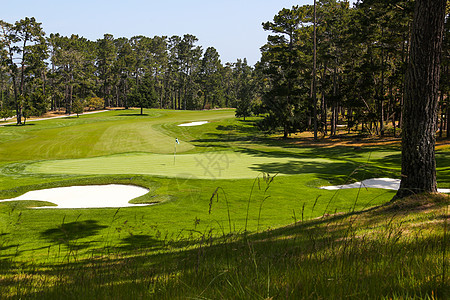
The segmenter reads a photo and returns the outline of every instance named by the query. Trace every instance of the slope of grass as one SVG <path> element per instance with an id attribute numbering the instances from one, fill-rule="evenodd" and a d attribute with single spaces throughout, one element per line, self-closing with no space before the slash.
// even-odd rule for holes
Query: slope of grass
<path id="1" fill-rule="evenodd" d="M 449 294 L 448 261 L 448 213 L 449 197 L 424 196 L 420 199 L 409 199 L 360 212 L 323 216 L 313 220 L 297 222 L 289 226 L 250 234 L 228 233 L 226 228 L 221 236 L 214 236 L 207 230 L 199 230 L 187 239 L 178 237 L 163 237 L 156 235 L 140 234 L 135 229 L 131 235 L 129 225 L 115 215 L 109 227 L 115 231 L 123 232 L 122 243 L 110 243 L 106 237 L 100 247 L 87 258 L 79 257 L 79 250 L 88 245 L 83 242 L 86 236 L 95 234 L 109 226 L 90 220 L 78 220 L 63 223 L 56 227 L 43 232 L 42 236 L 59 246 L 66 254 L 55 259 L 50 251 L 45 260 L 30 261 L 23 265 L 3 257 L 0 263 L 1 278 L 0 293 L 15 299 L 51 299 L 55 298 L 78 299 L 87 295 L 93 299 L 138 299 L 344 299 L 446 299 Z"/>
<path id="2" fill-rule="evenodd" d="M 48 159 L 77 158 L 136 151 L 158 153 L 173 153 L 175 136 L 171 136 L 152 127 L 161 123 L 176 125 L 182 123 L 204 118 L 212 121 L 217 119 L 233 117 L 234 112 L 229 110 L 221 110 L 210 112 L 187 112 L 183 114 L 160 110 L 149 110 L 142 116 L 132 111 L 113 111 L 90 115 L 80 116 L 80 118 L 55 119 L 33 123 L 22 127 L 12 125 L 1 127 L 0 143 L 0 161 L 6 161 Z M 194 148 L 193 146 L 184 141 L 177 149 L 180 153 Z"/>
<path id="3" fill-rule="evenodd" d="M 17 201 L 0 203 L 1 218 L 12 220 L 12 226 L 1 227 L 5 235 L 6 246 L 15 241 L 21 241 L 15 247 L 4 249 L 3 255 L 13 255 L 17 261 L 27 261 L 31 258 L 45 257 L 50 253 L 57 254 L 60 248 L 43 237 L 41 233 L 56 228 L 66 222 L 93 221 L 102 226 L 106 226 L 91 236 L 86 236 L 83 241 L 87 246 L 79 250 L 78 255 L 84 258 L 100 247 L 106 235 L 111 244 L 120 244 L 124 236 L 140 234 L 151 236 L 159 235 L 172 238 L 179 237 L 187 238 L 197 231 L 210 231 L 213 236 L 219 236 L 224 232 L 258 231 L 285 225 L 297 220 L 304 220 L 320 216 L 326 213 L 345 212 L 362 209 L 382 203 L 395 194 L 391 191 L 380 191 L 376 189 L 360 190 L 344 190 L 336 192 L 317 189 L 314 185 L 321 180 L 309 183 L 311 176 L 292 176 L 276 177 L 270 183 L 261 176 L 256 180 L 209 180 L 169 178 L 160 178 L 132 175 L 77 178 L 68 178 L 64 180 L 6 190 L 0 193 L 1 198 L 11 198 L 25 191 L 60 186 L 115 183 L 141 185 L 151 190 L 148 194 L 139 198 L 134 202 L 145 203 L 159 202 L 161 204 L 136 208 L 60 209 L 49 209 L 39 210 L 26 208 L 36 202 Z M 111 225 L 114 219 L 127 224 L 128 230 L 116 232 Z M 347 200 L 359 198 L 356 202 Z"/>

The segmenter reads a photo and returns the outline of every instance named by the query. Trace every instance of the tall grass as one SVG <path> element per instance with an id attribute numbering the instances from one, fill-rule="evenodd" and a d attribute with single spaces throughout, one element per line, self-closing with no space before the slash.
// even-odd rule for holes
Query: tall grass
<path id="1" fill-rule="evenodd" d="M 447 231 L 449 196 L 417 196 L 360 212 L 351 211 L 343 214 L 327 214 L 312 220 L 302 220 L 286 227 L 254 233 L 232 230 L 232 220 L 229 214 L 228 230 L 223 229 L 221 235 L 214 234 L 211 229 L 196 231 L 196 220 L 190 236 L 163 235 L 156 227 L 154 237 L 136 235 L 134 230 L 128 232 L 129 245 L 112 244 L 105 235 L 101 244 L 92 250 L 89 258 L 78 251 L 84 246 L 81 234 L 70 230 L 76 222 L 63 221 L 59 227 L 61 237 L 58 254 L 43 260 L 20 263 L 15 261 L 13 257 L 0 257 L 0 298 L 23 299 L 78 299 L 87 297 L 93 299 L 345 299 L 447 299 L 449 292 L 447 245 L 448 241 Z M 117 210 L 112 217 L 108 230 L 127 232 L 127 220 L 120 219 Z M 218 200 L 228 202 L 225 192 L 219 188 L 213 194 L 210 201 L 211 207 Z M 261 205 L 266 200 L 265 196 L 261 199 L 250 199 L 248 205 Z M 270 178 L 266 185 L 258 188 L 265 189 L 270 186 Z"/>

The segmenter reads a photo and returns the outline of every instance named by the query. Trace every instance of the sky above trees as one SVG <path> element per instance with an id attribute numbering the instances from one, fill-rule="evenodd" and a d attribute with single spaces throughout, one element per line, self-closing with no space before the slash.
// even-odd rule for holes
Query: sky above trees
<path id="1" fill-rule="evenodd" d="M 137 35 L 153 36 L 193 34 L 199 39 L 198 43 L 204 50 L 211 46 L 218 50 L 222 63 L 229 62 L 235 62 L 237 58 L 246 58 L 251 66 L 260 59 L 260 47 L 266 43 L 268 33 L 263 30 L 261 23 L 272 20 L 274 16 L 283 8 L 290 8 L 294 5 L 312 4 L 314 0 L 193 0 L 189 1 L 183 0 L 148 1 L 140 0 L 80 0 L 76 1 L 46 0 L 37 1 L 33 0 L 9 1 L 2 3 L 2 9 L 0 13 L 0 19 L 12 23 L 26 17 L 35 17 L 37 21 L 42 23 L 43 28 L 47 35 L 51 33 L 59 33 L 66 36 L 77 34 L 91 40 L 101 39 L 105 33 L 111 33 L 115 38 L 122 37 L 130 38 Z"/>

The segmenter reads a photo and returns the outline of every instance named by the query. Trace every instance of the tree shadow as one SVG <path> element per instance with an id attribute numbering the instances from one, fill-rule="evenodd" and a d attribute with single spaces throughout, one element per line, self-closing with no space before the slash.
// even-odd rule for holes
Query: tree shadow
<path id="1" fill-rule="evenodd" d="M 118 247 L 119 249 L 128 251 L 141 250 L 143 249 L 148 250 L 156 250 L 162 248 L 164 244 L 161 240 L 156 239 L 153 237 L 149 235 L 130 235 L 129 237 L 123 238 L 121 242 L 122 246 Z"/>
<path id="2" fill-rule="evenodd" d="M 399 290 L 404 289 L 396 278 L 404 271 L 404 263 L 388 264 L 392 261 L 408 262 L 415 261 L 431 250 L 435 254 L 441 248 L 442 238 L 438 234 L 417 239 L 399 238 L 405 230 L 412 230 L 416 227 L 403 227 L 402 215 L 389 211 L 390 204 L 379 207 L 375 207 L 362 211 L 323 216 L 312 220 L 297 222 L 288 226 L 256 233 L 235 233 L 212 238 L 206 232 L 186 248 L 174 249 L 173 244 L 160 241 L 149 235 L 132 235 L 122 240 L 123 246 L 115 249 L 129 250 L 133 253 L 120 252 L 117 256 L 105 251 L 99 258 L 92 258 L 64 263 L 46 264 L 45 268 L 33 267 L 19 270 L 28 276 L 20 276 L 14 281 L 3 281 L 4 285 L 10 287 L 29 284 L 29 276 L 48 276 L 55 279 L 57 283 L 43 285 L 36 289 L 22 290 L 28 298 L 47 299 L 58 298 L 62 295 L 70 294 L 74 299 L 82 297 L 88 291 L 91 298 L 102 298 L 106 295 L 110 298 L 169 298 L 166 293 L 187 287 L 196 293 L 207 290 L 213 283 L 216 289 L 222 291 L 232 276 L 238 276 L 244 285 L 255 281 L 260 276 L 265 276 L 264 272 L 255 271 L 255 266 L 270 266 L 270 280 L 295 285 L 300 279 L 309 284 L 308 288 L 296 287 L 295 300 L 306 293 L 309 288 L 316 288 L 317 282 L 326 287 L 319 291 L 324 295 L 334 288 L 338 288 L 349 279 L 351 284 L 356 282 L 365 288 L 379 289 L 380 284 L 370 285 L 373 280 L 383 283 L 381 288 Z M 2 265 L 0 260 L 0 271 L 4 274 L 15 274 L 15 269 L 6 263 Z M 326 272 L 340 275 L 343 281 L 332 281 Z M 285 277 L 287 269 L 296 274 L 292 277 Z M 149 291 L 156 284 L 163 289 Z M 183 298 L 187 298 L 192 295 L 187 291 Z M 214 293 L 204 294 L 214 299 Z M 413 287 L 407 286 L 409 292 L 414 292 Z M 439 290 L 433 289 L 442 295 L 443 287 Z M 149 250 L 136 253 L 138 249 Z M 380 295 L 373 290 L 371 295 Z M 266 282 L 261 280 L 260 288 Z"/>
<path id="3" fill-rule="evenodd" d="M 24 124 L 6 124 L 1 126 L 6 127 L 17 127 L 30 126 L 34 126 L 37 124 L 33 123 L 28 123 L 28 121 Z M 33 120 L 29 121 L 32 122 L 32 121 Z"/>
<path id="4" fill-rule="evenodd" d="M 6 240 L 0 240 L 0 261 L 4 260 L 10 257 L 18 256 L 18 255 L 22 252 L 17 250 L 22 245 L 18 243 L 10 244 L 7 238 Z M 2 239 L 7 236 L 11 234 L 9 233 L 1 233 L 0 235 L 0 239 Z M 15 252 L 6 252 L 6 251 L 11 249 L 16 249 L 16 250 Z"/>
<path id="5" fill-rule="evenodd" d="M 251 169 L 256 171 L 261 172 L 272 174 L 294 175 L 299 174 L 308 173 L 331 174 L 341 173 L 343 172 L 348 174 L 358 166 L 354 164 L 349 162 L 331 162 L 329 163 L 319 162 L 291 161 L 284 163 L 275 162 L 273 163 L 266 163 L 256 164 L 249 167 Z"/>
<path id="6" fill-rule="evenodd" d="M 55 244 L 64 245 L 71 249 L 75 248 L 79 249 L 87 248 L 89 243 L 78 243 L 78 240 L 81 239 L 96 235 L 100 230 L 105 228 L 108 226 L 99 225 L 97 221 L 93 220 L 87 220 L 85 221 L 77 221 L 69 223 L 64 223 L 59 226 L 55 228 L 48 229 L 41 233 L 42 237 Z"/>
<path id="7" fill-rule="evenodd" d="M 142 114 L 138 113 L 132 113 L 128 114 L 119 114 L 116 116 L 123 117 L 140 117 L 149 116 L 149 114 L 145 113 Z"/>

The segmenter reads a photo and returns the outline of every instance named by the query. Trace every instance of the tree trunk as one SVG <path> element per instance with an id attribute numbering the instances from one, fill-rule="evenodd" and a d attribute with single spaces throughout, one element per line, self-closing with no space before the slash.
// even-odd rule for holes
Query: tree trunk
<path id="1" fill-rule="evenodd" d="M 402 147 L 402 177 L 400 187 L 394 199 L 403 197 L 413 194 L 427 192 L 432 193 L 437 192 L 435 152 L 435 137 L 437 126 L 437 111 L 440 70 L 440 57 L 442 45 L 446 0 L 417 0 L 416 2 L 411 40 L 411 49 L 407 75 L 407 85 L 404 105 Z"/>
<path id="2" fill-rule="evenodd" d="M 380 93 L 379 97 L 380 101 L 380 116 L 379 114 L 380 120 L 379 119 L 380 125 L 380 136 L 384 136 L 384 130 L 385 132 L 384 125 L 384 83 L 385 79 L 384 70 L 384 65 L 385 57 L 383 48 L 382 47 L 381 54 L 381 78 Z M 382 28 L 382 34 L 381 38 L 383 38 L 383 35 L 384 31 Z"/>
<path id="3" fill-rule="evenodd" d="M 325 82 L 327 66 L 327 60 L 325 60 L 323 67 L 323 72 L 321 76 L 322 80 L 321 85 L 322 89 L 321 94 L 322 99 L 321 102 L 321 109 L 320 107 L 321 115 L 321 127 L 325 137 L 328 133 L 327 126 L 327 103 L 325 95 L 326 93 L 325 86 L 326 88 L 326 82 Z"/>
<path id="4" fill-rule="evenodd" d="M 331 108 L 331 123 L 330 136 L 335 136 L 337 131 L 336 128 L 336 104 L 334 99 Z"/>
<path id="5" fill-rule="evenodd" d="M 325 93 L 322 93 L 321 111 L 321 115 L 322 123 L 321 121 L 322 130 L 325 137 L 328 133 L 327 124 L 327 105 L 325 95 Z"/>
<path id="6" fill-rule="evenodd" d="M 205 91 L 204 96 L 202 107 L 203 111 L 205 109 L 207 101 L 207 97 L 208 93 L 206 92 Z"/>
<path id="7" fill-rule="evenodd" d="M 439 110 L 439 123 L 440 121 L 439 130 L 439 138 L 442 138 L 443 136 L 443 132 L 445 124 L 444 125 L 445 115 L 445 110 L 444 101 L 443 92 L 440 93 Z"/>
<path id="8" fill-rule="evenodd" d="M 403 45 L 402 50 L 402 63 L 406 63 L 406 66 L 409 62 L 409 57 L 411 41 L 411 22 L 409 22 L 408 25 L 408 34 Z M 406 92 L 406 79 L 407 77 L 406 70 L 404 74 L 403 73 L 403 78 L 401 86 L 400 110 L 399 115 L 398 128 L 403 128 L 403 112 L 404 100 Z M 406 46 L 405 48 L 405 44 L 406 42 Z"/>
<path id="9" fill-rule="evenodd" d="M 447 128 L 446 133 L 446 137 L 449 138 L 450 136 L 450 103 L 449 96 L 447 93 L 447 104 L 446 115 L 446 119 L 445 117 Z"/>
<path id="10" fill-rule="evenodd" d="M 318 128 L 317 115 L 316 84 L 316 63 L 317 57 L 316 53 L 317 49 L 316 25 L 317 20 L 316 17 L 316 0 L 314 0 L 314 15 L 313 32 L 314 30 L 313 36 L 314 34 L 313 41 L 313 93 L 313 108 L 314 136 L 314 141 L 318 140 L 317 139 L 317 126 Z"/>

